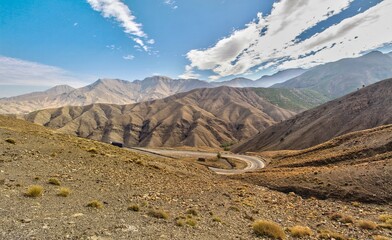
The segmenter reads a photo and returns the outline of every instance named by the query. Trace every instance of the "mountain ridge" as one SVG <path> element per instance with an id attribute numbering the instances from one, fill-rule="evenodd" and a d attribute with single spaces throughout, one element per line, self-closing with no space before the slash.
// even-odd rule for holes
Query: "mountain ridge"
<path id="1" fill-rule="evenodd" d="M 292 118 L 272 126 L 244 142 L 234 147 L 234 151 L 240 152 L 255 151 L 297 149 L 307 148 L 326 141 L 332 138 L 349 132 L 362 130 L 392 123 L 392 79 L 388 79 L 383 81 L 376 83 L 352 93 L 296 115 Z"/>

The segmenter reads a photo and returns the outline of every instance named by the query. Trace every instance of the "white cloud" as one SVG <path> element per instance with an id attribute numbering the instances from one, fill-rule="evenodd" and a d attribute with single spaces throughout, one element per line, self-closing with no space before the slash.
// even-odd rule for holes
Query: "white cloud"
<path id="1" fill-rule="evenodd" d="M 310 67 L 322 63 L 338 60 L 345 57 L 359 55 L 361 52 L 379 47 L 388 42 L 392 42 L 392 34 L 385 34 L 391 32 L 392 18 L 392 1 L 384 1 L 366 11 L 323 30 L 323 31 L 302 41 L 298 40 L 298 36 L 305 31 L 315 26 L 319 23 L 341 12 L 348 7 L 353 0 L 300 0 L 296 1 L 288 0 L 282 0 L 274 4 L 270 15 L 264 16 L 259 12 L 257 19 L 246 25 L 244 29 L 234 31 L 230 36 L 219 41 L 213 46 L 207 49 L 188 51 L 187 56 L 191 63 L 186 69 L 185 74 L 192 73 L 195 69 L 204 70 L 211 70 L 215 74 L 209 78 L 213 80 L 222 77 L 248 73 L 253 69 L 259 70 L 274 66 L 280 69 L 295 67 Z"/>
<path id="2" fill-rule="evenodd" d="M 78 22 L 76 22 L 72 25 L 75 27 L 78 26 Z"/>
<path id="3" fill-rule="evenodd" d="M 175 10 L 176 9 L 179 7 L 176 5 L 176 1 L 174 0 L 165 0 L 164 2 L 165 4 L 170 6 L 171 8 Z"/>
<path id="4" fill-rule="evenodd" d="M 41 86 L 52 86 L 66 84 L 70 85 L 74 87 L 80 87 L 86 85 L 70 73 L 60 68 L 56 67 L 33 62 L 2 56 L 0 56 L 0 85 L 18 85 Z"/>
<path id="5" fill-rule="evenodd" d="M 135 56 L 130 54 L 122 57 L 124 58 L 122 59 L 127 60 L 131 60 L 135 59 Z"/>
<path id="6" fill-rule="evenodd" d="M 147 34 L 142 30 L 142 24 L 136 22 L 136 17 L 132 13 L 128 6 L 120 0 L 87 0 L 87 1 L 95 11 L 101 12 L 102 16 L 106 18 L 114 18 L 123 28 L 125 33 L 130 34 L 133 40 L 142 47 L 145 51 L 149 51 L 149 47 L 143 42 L 142 38 L 147 38 Z"/>
<path id="7" fill-rule="evenodd" d="M 177 76 L 181 79 L 197 79 L 201 76 L 198 74 L 194 73 L 193 69 L 192 71 L 192 66 L 188 65 L 185 68 L 185 73 L 179 76 Z"/>

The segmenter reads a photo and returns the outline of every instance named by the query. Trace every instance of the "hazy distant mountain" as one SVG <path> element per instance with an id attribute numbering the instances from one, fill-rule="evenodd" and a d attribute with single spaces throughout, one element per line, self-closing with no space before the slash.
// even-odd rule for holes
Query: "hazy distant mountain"
<path id="1" fill-rule="evenodd" d="M 28 94 L 16 97 L 6 98 L 0 99 L 0 114 L 17 114 L 26 113 L 41 109 L 49 108 L 53 108 L 72 105 L 73 106 L 82 106 L 94 103 L 127 104 L 163 98 L 180 92 L 184 92 L 198 88 L 214 87 L 207 82 L 195 79 L 191 79 L 187 80 L 183 79 L 175 80 L 170 78 L 158 76 L 153 77 L 147 78 L 142 81 L 138 80 L 132 82 L 116 79 L 101 79 L 87 86 L 81 88 L 75 89 L 63 86 L 58 86 L 45 92 Z"/>
<path id="2" fill-rule="evenodd" d="M 299 68 L 295 68 L 297 69 L 289 69 L 281 71 L 269 76 L 263 76 L 259 79 L 254 82 L 256 82 L 255 87 L 269 87 L 275 84 L 284 82 L 291 79 L 296 77 L 299 76 L 307 71 L 307 70 Z"/>
<path id="3" fill-rule="evenodd" d="M 91 84 L 81 88 L 75 89 L 68 86 L 58 86 L 43 92 L 22 95 L 20 96 L 0 99 L 0 114 L 22 114 L 42 109 L 66 106 L 83 106 L 95 103 L 124 104 L 128 104 L 164 98 L 174 94 L 188 91 L 199 88 L 210 88 L 222 86 L 237 87 L 255 87 L 262 85 L 263 81 L 255 81 L 244 78 L 236 78 L 232 80 L 224 82 L 207 82 L 196 79 L 172 79 L 167 77 L 155 76 L 140 80 L 136 80 L 132 82 L 118 79 L 101 79 Z M 291 74 L 277 73 L 285 78 Z"/>
<path id="4" fill-rule="evenodd" d="M 64 93 L 68 93 L 74 90 L 76 90 L 75 89 L 67 85 L 59 85 L 42 92 L 34 92 L 13 97 L 7 98 L 7 100 L 12 101 L 31 101 L 35 100 L 40 101 L 44 101 L 51 98 L 56 97 L 56 96 Z"/>
<path id="5" fill-rule="evenodd" d="M 256 87 L 256 82 L 252 80 L 245 78 L 237 78 L 227 81 L 219 82 L 215 82 L 209 83 L 213 86 L 217 86 L 215 87 L 221 86 L 236 87 L 240 88 L 249 87 Z"/>
<path id="6" fill-rule="evenodd" d="M 273 85 L 272 87 L 279 88 L 301 88 L 311 89 L 322 93 L 326 96 L 332 98 L 339 97 L 356 90 L 364 85 L 369 85 L 378 81 L 392 77 L 392 58 L 386 54 L 376 51 L 360 57 L 343 59 L 336 62 L 329 63 L 312 68 L 305 73 L 283 83 Z"/>
<path id="7" fill-rule="evenodd" d="M 269 126 L 293 116 L 295 113 L 272 104 L 264 98 L 260 97 L 253 89 L 243 88 L 218 87 L 218 88 L 197 89 L 186 93 L 180 93 L 164 99 L 127 105 L 96 104 L 87 106 L 67 107 L 43 110 L 31 113 L 25 117 L 29 121 L 49 127 L 58 129 L 63 132 L 106 142 L 113 141 L 122 141 L 128 146 L 146 146 L 150 147 L 171 146 L 201 146 L 218 147 L 223 143 L 236 142 L 250 137 Z"/>
<path id="8" fill-rule="evenodd" d="M 353 131 L 357 131 L 392 123 L 392 79 L 382 81 L 340 98 L 299 114 L 292 118 L 277 124 L 263 131 L 235 148 L 236 151 L 244 152 L 249 151 L 279 150 L 286 149 L 301 149 L 310 147 L 324 142 L 334 137 L 342 135 Z"/>

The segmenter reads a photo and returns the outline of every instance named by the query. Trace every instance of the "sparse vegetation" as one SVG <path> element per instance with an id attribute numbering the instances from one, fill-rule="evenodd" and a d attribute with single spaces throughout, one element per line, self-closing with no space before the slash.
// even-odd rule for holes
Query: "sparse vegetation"
<path id="1" fill-rule="evenodd" d="M 14 144 L 15 146 L 16 142 L 14 139 L 8 138 L 4 140 L 7 141 L 5 142 L 12 144 Z"/>
<path id="2" fill-rule="evenodd" d="M 331 221 L 332 220 L 337 221 L 344 223 L 352 223 L 354 222 L 354 218 L 352 216 L 346 215 L 339 213 L 335 213 L 330 216 Z"/>
<path id="3" fill-rule="evenodd" d="M 49 178 L 48 181 L 49 184 L 58 186 L 61 185 L 60 181 L 56 178 Z"/>
<path id="4" fill-rule="evenodd" d="M 192 218 L 189 218 L 184 222 L 188 225 L 194 227 L 197 225 L 197 221 L 196 220 Z"/>
<path id="5" fill-rule="evenodd" d="M 95 148 L 90 148 L 86 151 L 93 154 L 98 154 L 98 150 Z"/>
<path id="6" fill-rule="evenodd" d="M 140 211 L 140 207 L 137 205 L 130 205 L 130 207 L 129 205 L 127 209 L 130 211 L 139 212 Z"/>
<path id="7" fill-rule="evenodd" d="M 87 204 L 87 208 L 88 207 L 99 209 L 102 209 L 104 207 L 103 203 L 97 200 L 95 200 L 91 201 L 91 202 Z"/>
<path id="8" fill-rule="evenodd" d="M 169 214 L 166 212 L 162 210 L 158 209 L 159 210 L 150 210 L 148 213 L 149 216 L 161 219 L 165 219 L 165 220 L 169 218 Z"/>
<path id="9" fill-rule="evenodd" d="M 260 236 L 266 236 L 271 237 L 275 239 L 286 239 L 286 236 L 284 231 L 280 225 L 274 222 L 265 220 L 258 220 L 254 222 L 252 226 L 255 233 Z"/>
<path id="10" fill-rule="evenodd" d="M 296 226 L 289 228 L 290 234 L 294 237 L 302 237 L 309 236 L 313 234 L 312 230 L 308 227 L 304 226 Z"/>
<path id="11" fill-rule="evenodd" d="M 67 197 L 71 192 L 72 191 L 68 188 L 62 187 L 61 189 L 60 187 L 58 194 L 56 195 L 63 197 Z"/>
<path id="12" fill-rule="evenodd" d="M 185 221 L 183 219 L 180 219 L 176 220 L 176 225 L 179 226 L 184 226 L 185 225 Z"/>
<path id="13" fill-rule="evenodd" d="M 373 240 L 390 240 L 392 239 L 384 236 L 378 235 L 374 236 L 373 235 Z"/>
<path id="14" fill-rule="evenodd" d="M 377 224 L 371 221 L 367 220 L 362 220 L 358 221 L 358 226 L 363 229 L 369 230 L 373 230 L 377 228 Z"/>
<path id="15" fill-rule="evenodd" d="M 186 212 L 186 214 L 193 215 L 193 216 L 197 216 L 198 214 L 196 210 L 194 209 L 188 209 Z"/>
<path id="16" fill-rule="evenodd" d="M 392 215 L 388 214 L 383 214 L 379 216 L 379 220 L 386 223 L 390 221 L 392 221 Z"/>
<path id="17" fill-rule="evenodd" d="M 333 240 L 331 239 L 339 240 L 347 240 L 347 237 L 339 233 L 329 230 L 323 229 L 325 230 L 321 230 L 319 235 L 317 236 L 321 239 Z"/>
<path id="18" fill-rule="evenodd" d="M 217 155 L 217 159 L 221 159 L 222 156 L 220 152 L 218 152 Z"/>
<path id="19" fill-rule="evenodd" d="M 26 196 L 35 198 L 36 197 L 42 196 L 42 194 L 44 190 L 42 186 L 38 185 L 31 185 L 33 186 L 29 186 L 26 193 L 25 194 Z"/>
<path id="20" fill-rule="evenodd" d="M 217 222 L 221 223 L 222 222 L 221 218 L 220 218 L 216 216 L 214 216 L 212 220 L 214 221 L 212 222 Z"/>

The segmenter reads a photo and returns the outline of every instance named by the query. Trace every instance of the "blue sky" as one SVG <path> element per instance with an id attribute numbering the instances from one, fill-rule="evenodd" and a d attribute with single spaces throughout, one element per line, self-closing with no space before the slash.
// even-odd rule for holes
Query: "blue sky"
<path id="1" fill-rule="evenodd" d="M 300 0 L 296 1 L 284 0 L 276 2 L 268 0 L 97 0 L 1 0 L 0 6 L 0 97 L 6 95 L 5 91 L 16 92 L 19 85 L 22 92 L 30 86 L 33 90 L 63 83 L 75 86 L 80 86 L 90 83 L 99 78 L 119 78 L 128 80 L 141 79 L 153 75 L 164 75 L 172 77 L 196 77 L 208 80 L 221 80 L 244 76 L 255 79 L 267 73 L 294 67 L 309 67 L 346 57 L 359 56 L 364 52 L 382 47 L 387 48 L 392 41 L 391 26 L 392 20 L 385 12 L 392 12 L 390 1 L 372 0 Z M 375 30 L 369 34 L 384 33 L 379 39 L 369 38 L 367 32 L 370 28 Z M 343 35 L 341 29 L 346 29 Z"/>

